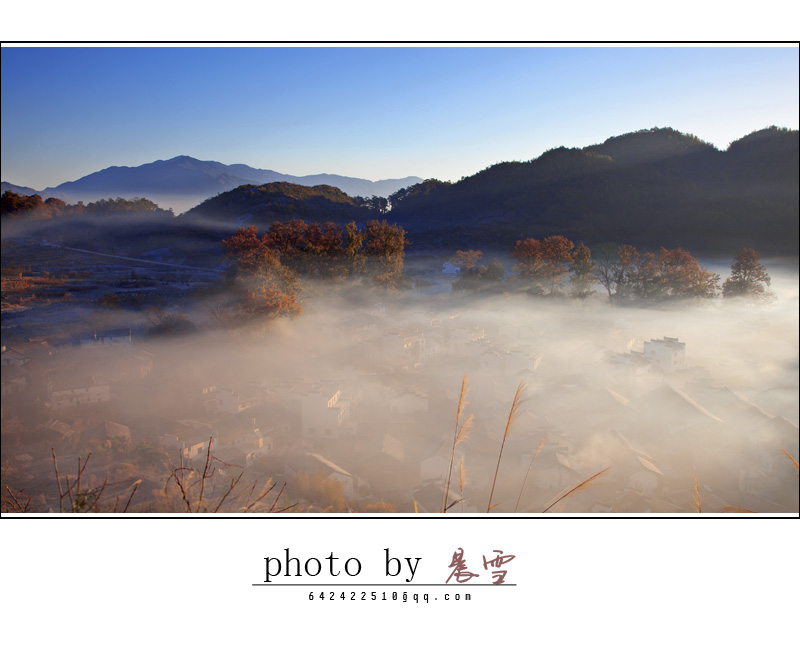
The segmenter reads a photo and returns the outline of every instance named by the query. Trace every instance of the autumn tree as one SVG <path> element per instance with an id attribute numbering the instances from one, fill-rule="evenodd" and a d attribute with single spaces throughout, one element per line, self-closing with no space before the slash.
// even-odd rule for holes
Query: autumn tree
<path id="1" fill-rule="evenodd" d="M 505 268 L 497 258 L 493 258 L 492 260 L 486 268 L 486 272 L 484 274 L 485 278 L 491 282 L 501 282 L 506 276 L 506 272 Z"/>
<path id="2" fill-rule="evenodd" d="M 593 277 L 606 290 L 610 303 L 614 302 L 617 295 L 627 293 L 634 284 L 635 269 L 640 257 L 635 247 L 629 245 L 606 242 L 595 247 L 593 259 Z"/>
<path id="3" fill-rule="evenodd" d="M 364 269 L 365 256 L 363 250 L 365 234 L 358 228 L 355 222 L 351 222 L 344 226 L 343 243 L 343 255 L 346 266 L 349 271 L 350 275 L 355 276 L 361 274 Z"/>
<path id="4" fill-rule="evenodd" d="M 348 276 L 349 272 L 347 265 L 343 240 L 342 228 L 333 222 L 319 223 L 307 223 L 302 220 L 297 219 L 284 222 L 273 222 L 264 236 L 264 243 L 280 255 L 281 262 L 298 275 L 316 278 L 342 278 Z"/>
<path id="5" fill-rule="evenodd" d="M 760 262 L 760 255 L 756 250 L 748 248 L 741 248 L 733 260 L 731 268 L 731 276 L 727 278 L 722 287 L 722 293 L 725 298 L 738 297 L 767 297 L 770 293 L 767 287 L 771 286 L 771 279 L 765 268 Z"/>
<path id="6" fill-rule="evenodd" d="M 602 287 L 606 289 L 610 303 L 612 300 L 612 293 L 615 287 L 614 278 L 614 270 L 617 259 L 618 246 L 612 243 L 602 243 L 596 247 L 594 257 L 594 269 L 593 273 L 596 280 Z"/>
<path id="7" fill-rule="evenodd" d="M 495 257 L 487 266 L 480 263 L 484 253 L 479 250 L 457 250 L 448 262 L 459 268 L 459 277 L 452 285 L 453 291 L 466 291 L 474 293 L 492 291 L 498 291 L 501 287 L 501 282 L 505 279 L 506 271 L 502 264 Z"/>
<path id="8" fill-rule="evenodd" d="M 691 254 L 680 248 L 669 250 L 662 247 L 658 254 L 646 253 L 635 262 L 628 254 L 632 255 L 635 249 L 631 247 L 629 253 L 621 253 L 621 258 L 625 263 L 617 293 L 619 300 L 643 300 L 649 302 L 662 302 L 667 300 L 708 298 L 716 296 L 719 288 L 719 276 L 709 271 L 696 260 Z"/>
<path id="9" fill-rule="evenodd" d="M 637 296 L 639 287 L 638 278 L 638 264 L 640 260 L 640 256 L 637 250 L 633 245 L 623 244 L 618 247 L 617 258 L 612 267 L 612 282 L 614 286 L 614 296 L 615 300 L 630 300 Z"/>
<path id="10" fill-rule="evenodd" d="M 470 272 L 477 268 L 479 262 L 483 256 L 483 252 L 479 250 L 456 250 L 455 254 L 448 260 L 448 262 L 459 268 L 462 273 Z"/>
<path id="11" fill-rule="evenodd" d="M 366 257 L 366 270 L 375 283 L 387 290 L 394 291 L 400 290 L 404 285 L 404 261 L 405 247 L 408 243 L 405 230 L 401 227 L 395 224 L 390 225 L 386 220 L 370 220 L 365 225 L 363 246 Z"/>
<path id="12" fill-rule="evenodd" d="M 459 269 L 459 277 L 452 285 L 453 291 L 468 291 L 477 292 L 480 287 L 487 268 L 479 263 L 483 256 L 483 252 L 479 250 L 457 250 L 455 254 L 447 261 Z"/>
<path id="13" fill-rule="evenodd" d="M 578 299 L 584 300 L 595 292 L 593 289 L 595 278 L 595 263 L 592 258 L 590 249 L 581 242 L 575 249 L 572 255 L 572 260 L 568 265 L 570 276 L 569 281 L 570 295 Z"/>
<path id="14" fill-rule="evenodd" d="M 632 299 L 636 295 L 637 280 L 637 268 L 640 258 L 638 251 L 632 246 L 624 244 L 602 243 L 594 251 L 592 276 L 606 290 L 610 304 Z"/>
<path id="15" fill-rule="evenodd" d="M 572 252 L 574 245 L 569 239 L 558 235 L 547 237 L 541 240 L 530 238 L 518 241 L 510 254 L 519 262 L 516 267 L 518 275 L 523 279 L 532 282 L 534 293 L 543 294 L 545 289 L 549 289 L 550 294 L 555 293 L 563 278 L 569 271 L 567 267 L 572 261 Z"/>
<path id="16" fill-rule="evenodd" d="M 234 320 L 238 323 L 254 320 L 264 320 L 269 321 L 282 316 L 293 317 L 299 316 L 302 311 L 297 295 L 301 289 L 292 271 L 280 263 L 280 255 L 267 244 L 267 239 L 258 236 L 256 227 L 251 226 L 247 228 L 240 228 L 235 235 L 222 241 L 222 247 L 231 262 L 236 289 L 239 299 L 234 314 Z"/>

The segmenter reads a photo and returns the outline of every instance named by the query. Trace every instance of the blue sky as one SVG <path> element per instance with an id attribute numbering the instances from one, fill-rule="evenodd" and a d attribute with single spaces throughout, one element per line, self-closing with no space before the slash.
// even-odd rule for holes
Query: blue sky
<path id="1" fill-rule="evenodd" d="M 786 47 L 492 47 L 200 48 L 104 47 L 96 48 L 2 48 L 2 180 L 39 189 L 68 181 L 112 165 L 134 166 L 183 154 L 230 164 L 241 163 L 295 175 L 327 172 L 376 180 L 410 175 L 456 180 L 500 161 L 533 159 L 552 146 L 582 147 L 637 129 L 668 126 L 694 134 L 724 150 L 730 141 L 771 124 L 798 129 L 798 49 Z"/>

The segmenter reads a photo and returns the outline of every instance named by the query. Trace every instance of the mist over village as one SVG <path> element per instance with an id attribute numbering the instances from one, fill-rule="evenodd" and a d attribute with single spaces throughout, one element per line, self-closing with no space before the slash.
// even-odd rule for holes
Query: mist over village
<path id="1" fill-rule="evenodd" d="M 633 126 L 576 147 L 557 145 L 519 161 L 513 155 L 452 182 L 425 175 L 389 174 L 377 182 L 339 174 L 292 175 L 254 166 L 176 156 L 130 167 L 121 153 L 115 165 L 52 187 L 5 176 L 2 201 L 2 512 L 130 513 L 685 514 L 797 513 L 798 509 L 798 132 L 796 127 L 749 125 L 722 148 L 678 128 Z"/>

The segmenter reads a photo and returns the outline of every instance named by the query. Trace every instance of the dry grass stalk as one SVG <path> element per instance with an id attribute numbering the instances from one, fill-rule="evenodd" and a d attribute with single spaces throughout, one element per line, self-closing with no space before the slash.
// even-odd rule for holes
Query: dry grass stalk
<path id="1" fill-rule="evenodd" d="M 532 456 L 530 463 L 523 480 L 517 502 L 515 506 L 514 512 L 516 513 L 518 509 L 527 479 L 533 464 L 536 457 L 546 440 L 546 437 L 543 437 L 540 441 L 537 447 Z"/>
<path id="2" fill-rule="evenodd" d="M 286 487 L 287 483 L 285 481 L 269 511 L 271 513 L 274 509 L 283 493 L 283 492 Z"/>
<path id="3" fill-rule="evenodd" d="M 51 449 L 53 460 L 56 479 L 58 487 L 59 499 L 59 512 L 63 512 L 63 499 L 64 495 L 61 488 L 60 477 L 57 465 L 57 459 L 56 454 L 54 448 Z"/>
<path id="4" fill-rule="evenodd" d="M 787 456 L 792 462 L 794 466 L 796 471 L 800 471 L 800 466 L 799 468 L 798 462 L 789 452 L 782 448 L 781 447 L 781 452 Z"/>
<path id="5" fill-rule="evenodd" d="M 212 511 L 214 513 L 218 513 L 220 509 L 225 501 L 237 485 L 241 480 L 244 473 L 243 472 L 233 479 L 232 479 L 229 487 L 226 492 L 225 492 L 216 506 Z M 203 487 L 201 489 L 201 499 L 202 497 Z M 207 457 L 206 470 L 208 465 L 208 459 Z M 204 473 L 204 480 L 205 478 L 205 471 Z"/>
<path id="6" fill-rule="evenodd" d="M 735 511 L 747 513 L 756 513 L 756 512 L 748 509 L 734 506 L 724 506 L 726 507 L 722 507 L 721 511 Z"/>
<path id="7" fill-rule="evenodd" d="M 4 511 L 9 510 L 15 512 L 23 513 L 26 512 L 30 505 L 32 498 L 28 496 L 24 506 L 9 487 L 7 484 L 3 484 L 8 496 L 9 497 L 3 497 L 1 509 Z M 8 463 L 0 478 L 0 481 L 4 480 L 10 468 L 10 463 Z M 17 492 L 21 495 L 24 492 L 21 490 Z"/>
<path id="8" fill-rule="evenodd" d="M 454 437 L 446 482 L 443 496 L 441 512 L 446 513 L 449 508 L 447 504 L 451 482 L 456 445 L 463 440 L 467 438 L 473 422 L 473 415 L 468 416 L 461 424 L 461 418 L 468 403 L 467 399 L 468 389 L 468 379 L 466 373 L 463 378 L 457 408 L 454 415 L 455 421 Z"/>
<path id="9" fill-rule="evenodd" d="M 695 484 L 693 492 L 693 502 L 695 509 L 697 513 L 702 513 L 702 506 L 700 493 L 699 489 L 699 485 L 696 473 L 696 467 L 694 470 L 694 476 Z"/>
<path id="10" fill-rule="evenodd" d="M 595 480 L 610 469 L 610 466 L 596 473 L 568 491 L 562 494 L 556 499 L 546 506 L 543 512 L 546 512 L 554 506 L 571 495 L 594 485 Z"/>
<path id="11" fill-rule="evenodd" d="M 525 386 L 525 382 L 519 382 L 511 407 L 508 418 L 506 423 L 500 450 L 498 457 L 496 468 L 487 508 L 487 513 L 491 511 L 493 507 L 492 502 L 493 495 L 499 470 L 499 467 L 506 439 L 518 417 L 522 404 L 525 400 L 524 396 Z"/>
<path id="12" fill-rule="evenodd" d="M 464 471 L 464 462 L 462 457 L 459 466 L 459 493 L 463 499 L 464 493 L 465 474 Z M 463 514 L 463 503 L 461 507 Z"/>
<path id="13" fill-rule="evenodd" d="M 446 510 L 448 510 L 454 506 L 460 504 L 461 504 L 466 501 L 462 498 L 455 500 L 449 504 L 446 508 Z"/>
<path id="14" fill-rule="evenodd" d="M 202 505 L 203 501 L 204 494 L 205 488 L 205 482 L 208 477 L 208 472 L 211 454 L 211 448 L 213 440 L 213 437 L 210 437 L 208 446 L 207 451 L 207 455 L 203 472 L 201 482 L 201 486 L 199 496 L 199 504 Z M 230 490 L 232 490 L 232 486 Z"/>
<path id="15" fill-rule="evenodd" d="M 138 479 L 134 484 L 132 491 L 124 508 L 122 512 L 126 513 L 137 490 L 142 480 Z"/>
<path id="16" fill-rule="evenodd" d="M 76 512 L 93 511 L 97 509 L 100 500 L 106 488 L 108 481 L 107 476 L 102 486 L 85 491 L 81 491 L 81 484 L 86 467 L 91 457 L 91 452 L 87 455 L 85 460 L 78 456 L 77 474 L 75 478 L 71 480 L 69 474 L 65 475 L 65 490 L 63 489 L 60 478 L 55 450 L 51 447 L 59 496 L 59 511 L 63 513 L 63 500 L 68 497 L 70 504 L 70 512 Z"/>
<path id="17" fill-rule="evenodd" d="M 271 477 L 264 483 L 255 500 L 251 502 L 252 497 L 256 487 L 258 480 L 254 481 L 247 499 L 245 503 L 244 511 L 247 512 L 259 502 L 270 492 L 275 488 L 276 484 L 272 483 L 267 489 L 267 487 L 272 481 Z M 281 491 L 286 487 L 286 481 Z"/>
<path id="18" fill-rule="evenodd" d="M 224 462 L 213 455 L 211 450 L 213 439 L 209 439 L 203 472 L 194 467 L 190 461 L 185 464 L 182 450 L 180 454 L 180 466 L 173 468 L 166 479 L 162 493 L 167 502 L 171 502 L 169 493 L 173 480 L 179 491 L 178 508 L 170 507 L 171 511 L 180 511 L 182 505 L 184 512 L 205 512 L 265 510 L 269 512 L 280 512 L 292 509 L 297 503 L 276 509 L 286 487 L 285 483 L 269 509 L 256 507 L 276 486 L 271 479 L 261 485 L 260 489 L 256 491 L 261 480 L 255 479 L 248 495 L 247 489 L 240 489 L 246 472 L 242 467 Z M 107 476 L 101 485 L 86 489 L 85 472 L 92 453 L 84 458 L 78 457 L 77 476 L 73 478 L 66 474 L 61 480 L 55 448 L 51 448 L 59 498 L 59 510 L 64 511 L 64 500 L 69 499 L 71 512 L 118 512 L 123 502 L 122 513 L 127 512 L 143 479 L 138 479 L 133 483 L 126 501 L 119 494 L 112 501 L 104 502 L 106 491 L 116 485 L 110 482 Z M 26 510 L 28 506 L 9 490 L 9 498 L 3 495 L 3 506 L 15 511 Z M 222 483 L 216 481 L 217 471 L 214 460 L 226 468 L 237 468 L 241 471 Z"/>

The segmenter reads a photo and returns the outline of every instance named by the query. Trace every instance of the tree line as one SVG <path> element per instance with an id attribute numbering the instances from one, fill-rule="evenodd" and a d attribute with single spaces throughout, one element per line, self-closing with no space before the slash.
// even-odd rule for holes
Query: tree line
<path id="1" fill-rule="evenodd" d="M 380 220 L 369 220 L 361 230 L 354 221 L 342 227 L 334 222 L 318 223 L 296 219 L 284 222 L 275 222 L 260 236 L 256 227 L 239 228 L 235 234 L 223 240 L 221 245 L 229 261 L 228 278 L 236 299 L 228 306 L 224 318 L 227 323 L 238 324 L 255 319 L 271 320 L 280 317 L 297 317 L 303 312 L 299 297 L 302 290 L 301 280 L 322 280 L 332 282 L 357 279 L 365 280 L 388 292 L 396 292 L 405 287 L 406 281 L 403 275 L 405 248 L 408 243 L 403 227 Z"/>
<path id="2" fill-rule="evenodd" d="M 716 297 L 721 293 L 726 298 L 741 296 L 768 297 L 771 280 L 756 250 L 742 247 L 733 259 L 730 276 L 720 286 L 720 276 L 710 271 L 689 253 L 681 248 L 669 250 L 663 247 L 656 253 L 647 251 L 641 255 L 633 245 L 604 243 L 592 250 L 582 242 L 576 245 L 564 236 L 554 235 L 542 239 L 528 238 L 517 241 L 510 253 L 516 263 L 509 278 L 502 265 L 495 258 L 488 266 L 479 264 L 484 254 L 479 250 L 458 250 L 449 261 L 459 268 L 459 278 L 453 285 L 453 290 L 474 292 L 511 290 L 522 291 L 534 296 L 569 297 L 584 300 L 595 293 L 597 285 L 604 289 L 611 304 L 618 305 L 647 304 L 678 300 L 693 300 Z"/>
<path id="3" fill-rule="evenodd" d="M 43 200 L 41 196 L 37 194 L 28 196 L 6 191 L 0 197 L 0 213 L 5 217 L 19 218 L 23 217 L 38 219 L 50 219 L 66 216 L 90 216 L 116 214 L 146 214 L 154 216 L 174 217 L 173 209 L 163 210 L 157 204 L 145 198 L 126 199 L 119 197 L 115 199 L 102 199 L 86 204 L 80 201 L 74 204 L 69 204 L 63 200 L 53 197 Z"/>

